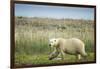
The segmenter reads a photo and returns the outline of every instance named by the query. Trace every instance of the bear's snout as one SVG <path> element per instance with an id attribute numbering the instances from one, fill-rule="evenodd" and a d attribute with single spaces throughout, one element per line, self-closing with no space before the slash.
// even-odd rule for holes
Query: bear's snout
<path id="1" fill-rule="evenodd" d="M 51 46 L 51 44 L 48 45 Z"/>

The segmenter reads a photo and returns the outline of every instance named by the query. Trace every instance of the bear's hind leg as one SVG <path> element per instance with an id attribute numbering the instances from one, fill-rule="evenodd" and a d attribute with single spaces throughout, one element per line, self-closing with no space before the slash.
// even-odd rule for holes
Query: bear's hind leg
<path id="1" fill-rule="evenodd" d="M 82 59 L 81 58 L 81 55 L 80 54 L 76 55 L 78 56 L 78 60 Z"/>
<path id="2" fill-rule="evenodd" d="M 81 55 L 79 54 L 76 55 L 76 61 L 75 59 L 76 62 L 80 60 L 81 60 Z"/>

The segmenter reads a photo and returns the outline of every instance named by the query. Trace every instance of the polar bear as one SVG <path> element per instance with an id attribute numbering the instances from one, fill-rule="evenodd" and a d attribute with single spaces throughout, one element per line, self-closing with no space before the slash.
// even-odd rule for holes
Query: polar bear
<path id="1" fill-rule="evenodd" d="M 78 60 L 82 58 L 81 57 L 85 58 L 87 55 L 87 53 L 85 51 L 85 46 L 83 42 L 79 39 L 75 38 L 66 39 L 62 38 L 52 38 L 54 39 L 50 39 L 49 42 L 49 46 L 54 48 L 54 51 L 50 54 L 49 59 L 50 60 L 54 59 L 55 58 L 60 54 L 61 55 L 61 59 L 64 59 L 65 52 L 67 54 L 76 55 L 76 56 Z"/>

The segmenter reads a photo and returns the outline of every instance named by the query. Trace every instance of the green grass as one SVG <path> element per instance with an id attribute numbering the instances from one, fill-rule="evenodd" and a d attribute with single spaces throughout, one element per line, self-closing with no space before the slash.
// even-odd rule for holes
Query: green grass
<path id="1" fill-rule="evenodd" d="M 50 54 L 51 50 L 50 52 L 50 47 L 48 46 L 49 40 L 50 38 L 54 38 L 55 36 L 55 38 L 59 37 L 66 38 L 73 38 L 73 37 L 81 39 L 84 43 L 86 48 L 86 52 L 88 52 L 92 55 L 88 56 L 88 60 L 94 60 L 94 49 L 95 51 L 94 46 L 95 48 L 94 39 L 95 41 L 94 34 L 94 21 L 90 20 L 80 20 L 66 19 L 62 20 L 64 19 L 58 19 L 42 18 L 36 18 L 20 17 L 15 17 L 15 64 L 17 65 L 21 65 L 34 64 L 32 65 L 43 64 L 62 63 L 69 62 L 73 62 L 75 61 L 73 56 L 68 55 L 65 60 L 67 61 L 59 61 L 59 62 L 54 60 L 52 61 L 48 60 L 48 54 Z"/>
<path id="2" fill-rule="evenodd" d="M 64 58 L 66 59 L 62 60 L 50 60 L 48 59 L 48 55 L 44 54 L 39 54 L 41 55 L 37 54 L 39 55 L 27 55 L 23 54 L 19 55 L 16 56 L 15 64 L 18 66 L 25 65 L 44 65 L 57 64 L 71 63 L 72 63 L 76 62 L 74 63 L 81 62 L 85 62 L 94 61 L 94 54 L 93 53 L 89 53 L 88 57 L 87 55 L 87 60 L 78 60 L 77 62 L 75 55 L 66 55 Z"/>

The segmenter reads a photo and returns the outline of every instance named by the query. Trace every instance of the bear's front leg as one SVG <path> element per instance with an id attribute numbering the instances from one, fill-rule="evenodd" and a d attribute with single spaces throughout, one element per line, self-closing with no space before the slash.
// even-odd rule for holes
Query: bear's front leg
<path id="1" fill-rule="evenodd" d="M 64 60 L 64 56 L 65 54 L 61 49 L 60 51 L 60 55 L 62 60 Z"/>
<path id="2" fill-rule="evenodd" d="M 59 53 L 59 51 L 55 50 L 54 49 L 53 53 L 50 54 L 49 60 L 51 60 L 57 57 Z"/>

